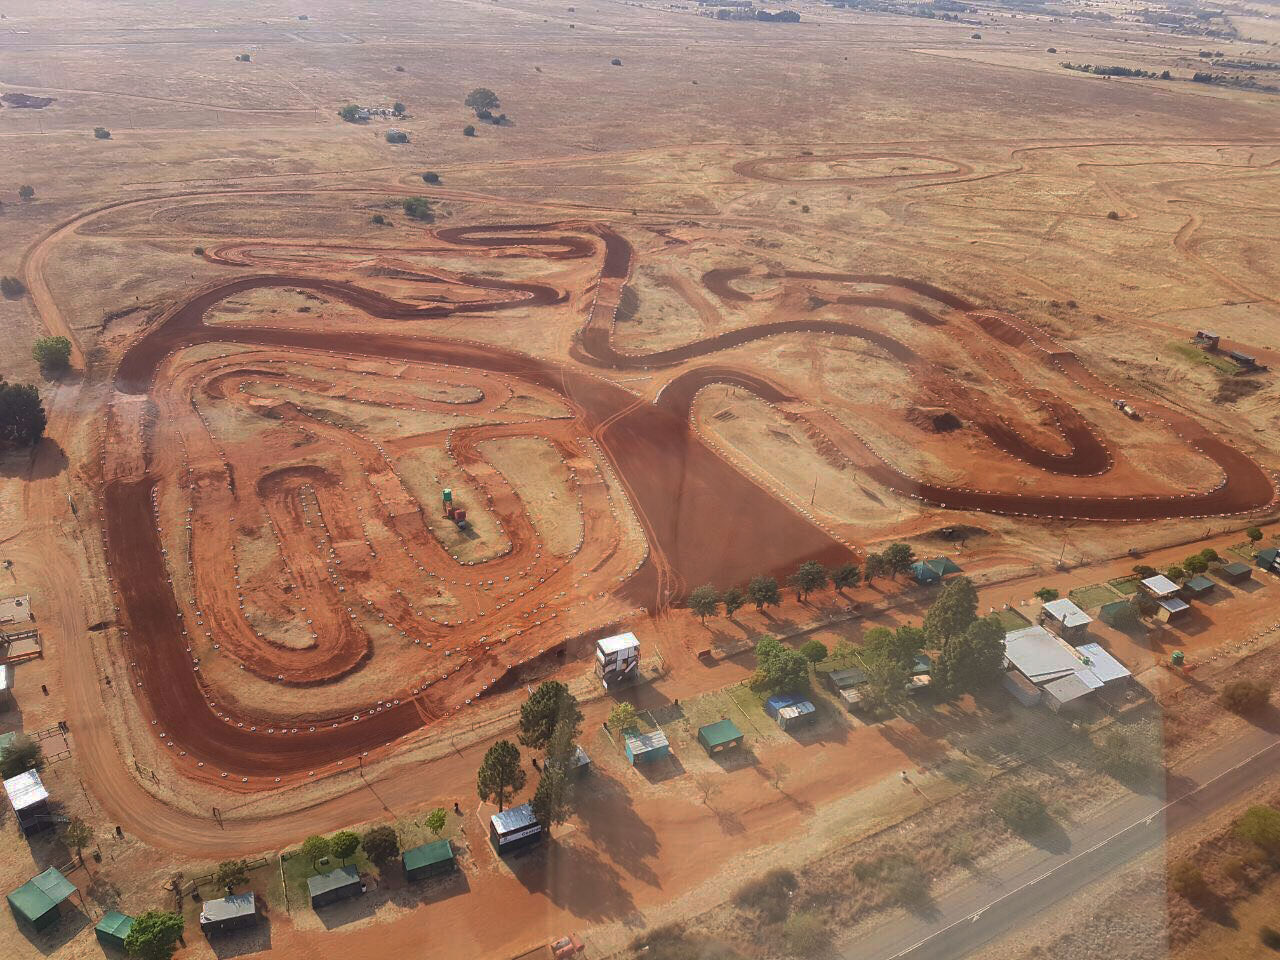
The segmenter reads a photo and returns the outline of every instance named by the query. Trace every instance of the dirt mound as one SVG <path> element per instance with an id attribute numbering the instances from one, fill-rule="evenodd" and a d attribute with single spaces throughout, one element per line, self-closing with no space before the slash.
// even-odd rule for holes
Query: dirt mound
<path id="1" fill-rule="evenodd" d="M 939 433 L 949 432 L 962 428 L 962 422 L 955 414 L 943 407 L 912 407 L 907 410 L 906 420 L 913 425 L 930 432 Z"/>
<path id="2" fill-rule="evenodd" d="M 21 93 L 11 93 L 0 94 L 0 99 L 5 105 L 15 108 L 41 109 L 55 102 L 55 98 L 35 96 Z"/>

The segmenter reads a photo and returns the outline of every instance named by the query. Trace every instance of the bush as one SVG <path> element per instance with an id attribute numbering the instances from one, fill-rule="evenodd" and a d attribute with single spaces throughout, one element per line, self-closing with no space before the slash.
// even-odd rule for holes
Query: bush
<path id="1" fill-rule="evenodd" d="M 1046 806 L 1043 800 L 1037 792 L 1026 786 L 1018 785 L 1007 789 L 996 798 L 993 809 L 1014 832 L 1031 832 L 1043 826 L 1048 819 Z"/>
<path id="2" fill-rule="evenodd" d="M 819 640 L 815 639 L 811 639 L 799 649 L 802 654 L 810 663 L 818 663 L 828 658 L 828 648 Z"/>
<path id="3" fill-rule="evenodd" d="M 385 140 L 389 143 L 398 144 L 409 143 L 409 138 L 408 134 L 400 130 L 388 130 L 385 134 Z"/>
<path id="4" fill-rule="evenodd" d="M 735 904 L 741 908 L 755 910 L 768 922 L 774 923 L 782 921 L 788 915 L 791 895 L 799 884 L 793 872 L 783 868 L 774 868 L 759 878 L 744 883 L 735 893 L 733 899 Z"/>
<path id="5" fill-rule="evenodd" d="M 360 108 L 357 104 L 347 104 L 338 111 L 338 115 L 346 122 L 353 123 L 359 122 Z"/>
<path id="6" fill-rule="evenodd" d="M 1107 218 L 1114 221 L 1117 221 L 1121 218 L 1117 211 L 1112 210 L 1107 213 Z"/>
<path id="7" fill-rule="evenodd" d="M 864 884 L 876 886 L 884 892 L 887 902 L 908 906 L 918 906 L 928 902 L 930 891 L 930 879 L 918 862 L 907 854 L 895 853 L 855 863 L 853 869 L 855 877 Z"/>
<path id="8" fill-rule="evenodd" d="M 38 771 L 44 768 L 44 760 L 39 743 L 24 736 L 17 736 L 0 754 L 0 778 L 9 779 L 33 769 Z"/>
<path id="9" fill-rule="evenodd" d="M 426 197 L 412 197 L 404 200 L 402 206 L 405 215 L 413 219 L 424 221 L 430 221 L 434 218 L 430 202 Z"/>
<path id="10" fill-rule="evenodd" d="M 193 248 L 193 255 L 198 256 L 203 256 L 205 253 L 205 249 L 201 246 L 197 246 Z"/>
<path id="11" fill-rule="evenodd" d="M 1223 862 L 1222 871 L 1225 876 L 1237 883 L 1244 883 L 1248 879 L 1246 862 L 1243 858 L 1234 856 L 1226 858 Z"/>
<path id="12" fill-rule="evenodd" d="M 392 109 L 394 114 L 399 115 L 403 115 L 406 110 L 406 105 L 402 102 L 397 101 L 393 105 Z"/>
<path id="13" fill-rule="evenodd" d="M 380 214 L 374 214 L 371 218 L 371 222 L 377 225 L 386 225 L 387 221 L 384 215 Z"/>
<path id="14" fill-rule="evenodd" d="M 622 66 L 622 61 L 618 58 L 614 58 L 610 61 L 611 65 L 618 66 Z"/>
<path id="15" fill-rule="evenodd" d="M 1256 713 L 1269 704 L 1271 688 L 1267 681 L 1243 679 L 1227 683 L 1218 697 L 1218 703 L 1226 709 L 1238 714 L 1245 715 Z"/>
<path id="16" fill-rule="evenodd" d="M 99 126 L 94 128 L 94 135 L 96 139 L 106 140 L 111 139 L 111 135 L 110 131 L 103 127 Z"/>
<path id="17" fill-rule="evenodd" d="M 1128 780 L 1149 772 L 1153 765 L 1152 759 L 1142 744 L 1134 737 L 1125 735 L 1116 729 L 1107 734 L 1105 741 L 1098 749 L 1100 764 L 1104 770 L 1120 780 Z"/>
<path id="18" fill-rule="evenodd" d="M 1186 578 L 1186 571 L 1179 565 L 1175 564 L 1170 566 L 1164 573 L 1167 578 L 1176 582 Z"/>
<path id="19" fill-rule="evenodd" d="M 1280 950 L 1280 932 L 1269 926 L 1263 925 L 1259 930 L 1259 939 L 1262 944 L 1272 950 Z"/>
<path id="20" fill-rule="evenodd" d="M 1048 49 L 1047 47 L 1047 52 L 1054 54 L 1058 53 L 1057 52 L 1057 48 L 1055 47 L 1049 47 Z"/>
<path id="21" fill-rule="evenodd" d="M 1060 593 L 1057 589 L 1048 587 L 1043 587 L 1036 590 L 1034 594 L 1037 598 L 1044 602 L 1050 602 L 1059 598 Z"/>
<path id="22" fill-rule="evenodd" d="M 1158 575 L 1158 571 L 1152 566 L 1144 564 L 1138 564 L 1133 567 L 1133 572 L 1143 579 Z"/>
<path id="23" fill-rule="evenodd" d="M 7 298 L 14 299 L 25 294 L 27 289 L 22 281 L 18 277 L 10 276 L 0 277 L 0 292 Z"/>
<path id="24" fill-rule="evenodd" d="M 19 198 L 25 201 L 33 199 L 35 196 L 35 188 L 29 184 L 19 185 L 18 192 Z"/>
<path id="25" fill-rule="evenodd" d="M 474 137 L 476 134 L 476 129 L 474 125 L 469 124 L 463 127 L 463 132 L 464 136 L 469 137 Z"/>
<path id="26" fill-rule="evenodd" d="M 440 183 L 440 175 L 435 172 L 426 172 L 422 174 L 422 179 L 425 183 L 434 184 Z"/>
<path id="27" fill-rule="evenodd" d="M 1280 811 L 1268 805 L 1263 804 L 1250 807 L 1237 823 L 1234 829 L 1238 837 L 1256 845 L 1271 854 L 1280 854 Z"/>
<path id="28" fill-rule="evenodd" d="M 387 863 L 399 855 L 400 849 L 398 837 L 393 827 L 382 825 L 373 828 L 366 832 L 361 839 L 360 845 L 370 859 L 379 864 Z"/>
<path id="29" fill-rule="evenodd" d="M 1209 890 L 1201 872 L 1193 863 L 1184 860 L 1174 865 L 1169 874 L 1169 884 L 1171 889 L 1188 900 L 1192 900 L 1204 896 Z"/>
<path id="30" fill-rule="evenodd" d="M 831 937 L 827 927 L 820 918 L 810 913 L 799 913 L 786 920 L 783 929 L 783 935 L 788 953 L 798 957 L 811 958 L 823 954 L 830 947 Z"/>
<path id="31" fill-rule="evenodd" d="M 60 336 L 38 338 L 33 347 L 33 357 L 44 372 L 55 372 L 65 370 L 69 365 L 71 350 L 71 343 L 68 338 Z"/>

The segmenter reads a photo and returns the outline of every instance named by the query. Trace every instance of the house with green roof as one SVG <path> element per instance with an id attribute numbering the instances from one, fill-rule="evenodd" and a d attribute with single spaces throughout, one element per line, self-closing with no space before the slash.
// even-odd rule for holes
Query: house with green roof
<path id="1" fill-rule="evenodd" d="M 961 568 L 948 558 L 943 556 L 939 556 L 929 559 L 922 559 L 911 565 L 910 571 L 918 584 L 925 585 L 939 582 L 947 575 L 961 572 Z"/>
<path id="2" fill-rule="evenodd" d="M 731 720 L 726 718 L 699 728 L 697 738 L 699 742 L 709 754 L 713 755 L 741 745 L 744 739 L 744 735 Z"/>
<path id="3" fill-rule="evenodd" d="M 450 843 L 446 838 L 412 848 L 401 855 L 407 881 L 414 881 L 453 872 L 457 868 L 455 855 Z"/>
<path id="4" fill-rule="evenodd" d="M 327 873 L 309 877 L 307 881 L 311 907 L 317 908 L 365 893 L 366 889 L 355 866 L 346 865 Z"/>
<path id="5" fill-rule="evenodd" d="M 134 922 L 133 918 L 117 911 L 112 910 L 107 912 L 95 927 L 95 936 L 101 945 L 123 951 L 125 942 Z"/>
<path id="6" fill-rule="evenodd" d="M 77 892 L 77 888 L 54 867 L 50 868 L 28 881 L 7 896 L 8 902 L 15 916 L 37 931 L 43 931 L 56 923 L 61 913 L 61 905 L 68 897 Z"/>

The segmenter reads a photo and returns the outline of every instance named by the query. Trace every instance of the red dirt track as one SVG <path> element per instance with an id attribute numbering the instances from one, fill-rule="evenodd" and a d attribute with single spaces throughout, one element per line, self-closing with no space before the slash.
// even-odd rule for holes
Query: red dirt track
<path id="1" fill-rule="evenodd" d="M 225 343 L 310 356 L 448 366 L 526 384 L 561 398 L 573 416 L 558 426 L 480 427 L 459 431 L 455 458 L 476 464 L 475 443 L 487 436 L 544 434 L 567 459 L 593 441 L 608 458 L 649 542 L 649 559 L 623 586 L 615 575 L 609 588 L 658 609 L 698 583 L 735 584 L 765 569 L 783 574 L 803 558 L 831 563 L 847 555 L 847 548 L 710 450 L 689 423 L 698 391 L 718 382 L 743 386 L 830 441 L 877 482 L 908 496 L 945 507 L 1048 518 L 1135 520 L 1246 512 L 1265 507 L 1275 495 L 1271 480 L 1258 464 L 1189 418 L 1170 410 L 1153 411 L 1222 471 L 1222 483 L 1208 492 L 1169 496 L 1048 496 L 957 488 L 919 482 L 886 462 L 855 431 L 758 373 L 727 364 L 693 367 L 675 376 L 651 403 L 575 363 L 550 361 L 502 348 L 440 337 L 205 322 L 208 311 L 240 293 L 282 287 L 322 294 L 378 319 L 419 319 L 562 303 L 566 294 L 549 285 L 460 276 L 463 286 L 519 292 L 518 299 L 407 304 L 353 283 L 313 276 L 260 273 L 206 286 L 175 306 L 125 352 L 114 381 L 123 397 L 160 396 L 166 389 L 171 354 L 201 343 Z M 519 660 L 521 639 L 493 656 L 474 630 L 416 619 L 411 604 L 385 608 L 423 638 L 462 640 L 478 662 L 438 685 L 411 688 L 353 720 L 323 712 L 269 734 L 230 707 L 219 707 L 194 669 L 179 607 L 152 500 L 163 473 L 154 425 L 144 425 L 142 461 L 105 472 L 103 494 L 106 546 L 137 678 L 160 734 L 214 769 L 255 777 L 292 776 L 391 742 L 454 707 L 460 693 Z M 632 249 L 625 239 L 602 224 L 456 227 L 435 232 L 440 245 L 415 251 L 510 248 L 530 257 L 601 260 L 599 299 L 572 352 L 573 359 L 599 370 L 661 369 L 773 336 L 803 332 L 859 337 L 910 368 L 963 411 L 1001 451 L 1043 471 L 1074 476 L 1102 475 L 1112 466 L 1107 446 L 1071 404 L 1044 390 L 1034 396 L 1059 429 L 1066 452 L 1036 444 L 989 406 L 983 396 L 938 375 L 926 358 L 893 337 L 859 324 L 833 320 L 778 321 L 735 330 L 668 350 L 641 355 L 620 352 L 612 344 L 612 319 L 620 282 L 630 275 Z M 359 518 L 346 513 L 352 489 L 326 468 L 285 466 L 257 477 L 217 479 L 208 497 L 254 497 L 271 519 L 304 597 L 332 590 L 324 562 L 298 566 L 315 532 L 303 529 L 313 509 L 325 516 L 327 543 L 359 541 Z M 905 302 L 901 294 L 849 294 L 840 303 L 890 308 L 931 327 L 960 324 L 965 336 L 988 336 L 1012 343 L 1047 370 L 1109 398 L 1115 392 L 1086 371 L 1077 357 L 1029 329 L 928 284 L 888 276 L 797 272 L 776 275 L 782 281 L 880 284 L 932 299 L 938 311 Z M 207 614 L 250 673 L 298 685 L 333 679 L 361 668 L 370 648 L 361 627 L 338 616 L 319 644 L 297 649 L 271 648 L 242 625 Z M 550 597 L 554 583 L 569 588 L 572 565 L 554 567 L 530 546 L 535 537 L 515 498 L 496 487 L 514 555 L 492 563 L 522 575 L 531 599 Z M 285 406 L 280 417 L 310 443 L 346 444 L 356 483 L 392 482 L 382 446 Z M 281 377 L 267 361 L 247 357 L 213 369 L 203 388 L 210 397 L 232 397 L 245 379 Z M 409 545 L 430 541 L 420 511 L 383 519 Z M 745 268 L 708 272 L 703 284 L 725 300 L 750 300 L 731 283 Z M 266 242 L 220 247 L 210 259 L 240 266 L 257 262 L 249 247 L 273 247 Z M 436 547 L 427 575 L 440 574 L 454 562 Z M 196 575 L 209 563 L 195 543 Z M 387 506 L 381 495 L 361 503 Z M 573 588 L 588 596 L 591 582 Z"/>

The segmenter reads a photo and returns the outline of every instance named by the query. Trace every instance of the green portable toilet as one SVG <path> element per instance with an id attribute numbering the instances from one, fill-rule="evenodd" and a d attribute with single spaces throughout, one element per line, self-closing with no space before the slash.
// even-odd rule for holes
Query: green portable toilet
<path id="1" fill-rule="evenodd" d="M 123 952 L 126 938 L 130 931 L 133 924 L 133 918 L 114 910 L 107 912 L 95 927 L 95 935 L 101 945 L 111 947 Z"/>

